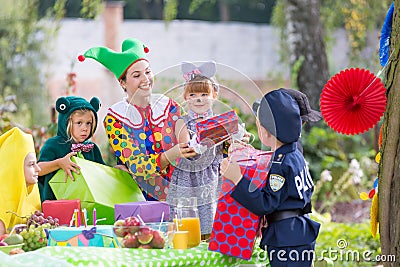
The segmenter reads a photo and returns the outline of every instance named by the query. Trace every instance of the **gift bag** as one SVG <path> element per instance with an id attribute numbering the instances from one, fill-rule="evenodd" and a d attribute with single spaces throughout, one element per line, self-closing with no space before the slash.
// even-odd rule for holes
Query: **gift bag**
<path id="1" fill-rule="evenodd" d="M 79 198 L 74 200 L 45 200 L 42 204 L 42 212 L 44 213 L 45 217 L 50 216 L 54 218 L 58 218 L 59 220 L 59 225 L 69 225 L 71 219 L 71 215 L 73 214 L 75 209 L 81 210 L 80 206 L 80 202 Z"/>
<path id="2" fill-rule="evenodd" d="M 145 223 L 151 222 L 160 222 L 161 220 L 165 221 L 169 221 L 170 217 L 170 207 L 167 202 L 151 201 L 143 201 L 139 202 L 135 202 L 116 204 L 115 207 L 115 221 L 129 217 L 140 215 L 140 216 Z"/>
<path id="3" fill-rule="evenodd" d="M 96 208 L 97 220 L 104 219 L 103 221 L 99 221 L 100 224 L 112 225 L 114 222 L 114 205 L 118 203 L 145 201 L 144 197 L 139 187 L 131 175 L 124 171 L 94 162 L 83 159 L 79 157 L 71 157 L 71 160 L 80 166 L 80 174 L 73 173 L 74 182 L 69 177 L 65 183 L 65 173 L 61 168 L 53 177 L 49 183 L 57 199 L 80 199 L 81 205 L 81 209 L 86 209 L 88 214 L 88 224 L 93 224 L 93 217 L 89 215 L 93 214 L 93 209 Z"/>
<path id="4" fill-rule="evenodd" d="M 235 185 L 228 179 L 222 177 L 222 186 L 220 196 L 218 202 L 208 249 L 213 251 L 247 260 L 251 258 L 255 240 L 259 226 L 260 217 L 251 212 L 231 197 L 232 190 Z M 273 153 L 257 150 L 253 148 L 240 149 L 233 152 L 238 160 L 237 161 L 240 166 L 242 173 L 246 179 L 251 179 L 249 190 L 252 191 L 265 186 L 270 166 Z"/>
<path id="5" fill-rule="evenodd" d="M 197 143 L 203 143 L 208 141 L 212 141 L 215 145 L 222 141 L 226 140 L 231 135 L 235 134 L 239 131 L 238 126 L 238 117 L 235 111 L 231 110 L 222 114 L 200 121 L 196 123 L 196 127 Z"/>

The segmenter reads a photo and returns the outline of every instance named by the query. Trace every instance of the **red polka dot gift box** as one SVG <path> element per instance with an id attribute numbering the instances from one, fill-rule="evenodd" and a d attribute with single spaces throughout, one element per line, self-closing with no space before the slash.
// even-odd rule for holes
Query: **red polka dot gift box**
<path id="1" fill-rule="evenodd" d="M 251 212 L 231 197 L 232 190 L 235 185 L 229 180 L 222 176 L 223 181 L 220 196 L 218 202 L 208 249 L 212 251 L 216 251 L 224 254 L 248 260 L 251 258 L 252 253 L 259 226 L 260 217 Z M 250 179 L 250 190 L 254 190 L 265 186 L 267 179 L 268 172 L 270 168 L 272 153 L 247 148 L 246 151 L 234 151 L 235 156 L 242 158 L 238 161 L 244 178 Z"/>

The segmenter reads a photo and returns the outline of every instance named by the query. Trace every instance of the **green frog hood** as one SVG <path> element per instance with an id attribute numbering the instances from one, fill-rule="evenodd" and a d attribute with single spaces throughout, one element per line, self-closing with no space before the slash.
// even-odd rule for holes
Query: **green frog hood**
<path id="1" fill-rule="evenodd" d="M 97 113 L 100 107 L 100 102 L 97 97 L 93 97 L 89 102 L 82 97 L 72 96 L 68 96 L 66 97 L 61 97 L 57 99 L 56 104 L 56 109 L 59 113 L 58 118 L 58 126 L 57 135 L 66 139 L 67 140 L 69 139 L 67 133 L 67 127 L 68 119 L 72 113 L 76 110 L 81 109 L 87 109 L 93 111 L 95 118 L 95 122 L 94 129 L 96 129 L 98 120 Z M 89 138 L 92 136 L 90 134 Z"/>

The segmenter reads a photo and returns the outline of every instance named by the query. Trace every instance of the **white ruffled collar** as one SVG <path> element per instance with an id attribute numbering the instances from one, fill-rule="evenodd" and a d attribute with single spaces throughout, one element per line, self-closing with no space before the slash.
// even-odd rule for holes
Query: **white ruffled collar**
<path id="1" fill-rule="evenodd" d="M 108 114 L 112 115 L 122 123 L 127 125 L 132 128 L 142 128 L 144 124 L 145 118 L 141 113 L 136 106 L 129 104 L 125 96 L 122 101 L 118 102 L 111 106 L 108 110 Z M 150 103 L 151 115 L 152 115 L 149 119 L 151 124 L 153 125 L 162 127 L 161 123 L 168 117 L 169 111 L 171 104 L 171 99 L 161 94 L 153 94 L 150 99 Z"/>

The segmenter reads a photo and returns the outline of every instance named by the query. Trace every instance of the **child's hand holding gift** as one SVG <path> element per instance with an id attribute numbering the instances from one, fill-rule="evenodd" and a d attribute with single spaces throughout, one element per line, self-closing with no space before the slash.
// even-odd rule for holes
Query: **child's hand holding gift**
<path id="1" fill-rule="evenodd" d="M 221 172 L 222 176 L 231 181 L 236 185 L 241 180 L 242 176 L 239 165 L 237 164 L 236 160 L 227 158 L 226 158 L 222 160 L 221 165 Z"/>

